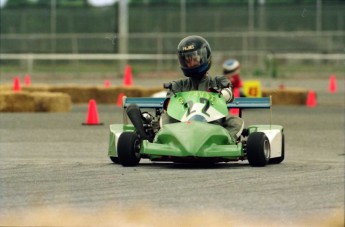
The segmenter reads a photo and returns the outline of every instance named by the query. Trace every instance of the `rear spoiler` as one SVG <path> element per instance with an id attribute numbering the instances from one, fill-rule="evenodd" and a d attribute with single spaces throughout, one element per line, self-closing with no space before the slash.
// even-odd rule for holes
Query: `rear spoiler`
<path id="1" fill-rule="evenodd" d="M 227 104 L 228 109 L 232 108 L 247 109 L 266 108 L 270 108 L 271 106 L 271 97 L 253 98 L 239 97 L 241 98 L 235 98 L 233 102 Z M 131 104 L 137 104 L 139 108 L 163 108 L 163 105 L 165 98 L 143 97 L 125 97 L 123 101 L 123 107 L 126 108 Z"/>
<path id="2" fill-rule="evenodd" d="M 271 107 L 271 97 L 252 98 L 242 97 L 238 97 L 240 98 L 235 98 L 233 102 L 227 104 L 228 109 L 234 108 L 238 108 L 239 110 L 239 117 L 243 116 L 242 115 L 242 109 L 267 109 Z M 124 97 L 123 102 L 123 107 L 126 108 L 131 104 L 137 104 L 139 108 L 157 109 L 161 109 L 163 108 L 163 104 L 166 98 L 158 97 L 159 98 L 149 97 Z"/>

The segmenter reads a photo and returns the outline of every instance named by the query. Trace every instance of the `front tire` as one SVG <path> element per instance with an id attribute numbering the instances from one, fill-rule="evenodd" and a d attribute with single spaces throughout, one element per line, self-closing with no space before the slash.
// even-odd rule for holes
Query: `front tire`
<path id="1" fill-rule="evenodd" d="M 119 163 L 123 165 L 124 166 L 135 166 L 139 163 L 141 158 L 140 153 L 140 144 L 141 142 L 138 136 L 135 132 L 123 132 L 120 136 L 118 140 L 117 150 Z"/>
<path id="2" fill-rule="evenodd" d="M 119 163 L 118 157 L 109 157 L 112 162 L 116 164 L 120 164 Z"/>
<path id="3" fill-rule="evenodd" d="M 262 167 L 266 165 L 269 161 L 271 151 L 270 147 L 270 143 L 266 135 L 262 132 L 254 132 L 249 135 L 247 142 L 246 150 L 247 152 L 247 158 L 250 165 L 254 167 Z"/>

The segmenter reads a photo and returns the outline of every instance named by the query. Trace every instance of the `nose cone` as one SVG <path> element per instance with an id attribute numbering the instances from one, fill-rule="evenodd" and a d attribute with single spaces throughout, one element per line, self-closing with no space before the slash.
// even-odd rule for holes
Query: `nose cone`
<path id="1" fill-rule="evenodd" d="M 189 122 L 184 122 L 164 125 L 162 129 L 158 133 L 155 138 L 155 142 L 159 144 L 167 144 L 176 147 L 176 151 L 181 153 L 180 156 L 203 156 L 204 150 L 208 148 L 213 145 L 228 145 L 232 143 L 232 139 L 226 129 L 221 126 L 213 124 L 194 121 Z"/>

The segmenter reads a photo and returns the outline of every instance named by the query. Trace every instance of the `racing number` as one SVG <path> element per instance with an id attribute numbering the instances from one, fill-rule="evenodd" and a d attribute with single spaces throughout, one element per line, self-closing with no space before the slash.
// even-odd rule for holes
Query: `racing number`
<path id="1" fill-rule="evenodd" d="M 201 111 L 204 114 L 208 116 L 210 116 L 207 112 L 208 108 L 209 110 L 210 104 L 209 100 L 204 98 L 200 98 L 200 102 L 205 104 Z M 196 112 L 195 110 L 191 111 L 193 109 L 193 105 L 194 105 L 193 101 L 188 101 L 187 104 L 189 107 L 187 111 L 187 116 L 188 116 L 192 113 Z"/>
<path id="2" fill-rule="evenodd" d="M 187 116 L 191 115 L 190 114 L 195 112 L 195 110 L 191 111 L 190 111 L 193 107 L 193 103 L 194 105 L 193 101 L 189 101 L 188 100 L 187 105 L 189 108 L 187 110 Z"/>
<path id="3" fill-rule="evenodd" d="M 201 103 L 205 103 L 205 105 L 202 110 L 202 114 L 203 113 L 208 116 L 210 116 L 207 112 L 208 108 L 209 110 L 210 104 L 209 100 L 204 98 L 200 98 L 200 101 Z"/>
<path id="4" fill-rule="evenodd" d="M 257 97 L 258 93 L 258 88 L 256 87 L 250 87 L 248 92 L 249 96 Z"/>

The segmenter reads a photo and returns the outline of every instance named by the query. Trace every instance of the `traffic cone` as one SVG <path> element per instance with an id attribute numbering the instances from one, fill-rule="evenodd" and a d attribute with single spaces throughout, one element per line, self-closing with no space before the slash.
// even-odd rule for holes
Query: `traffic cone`
<path id="1" fill-rule="evenodd" d="M 120 93 L 118 96 L 117 102 L 117 106 L 122 107 L 123 103 L 123 97 L 125 96 L 124 93 Z"/>
<path id="2" fill-rule="evenodd" d="M 27 87 L 28 86 L 31 84 L 31 79 L 29 74 L 26 74 L 24 78 L 24 83 Z"/>
<path id="3" fill-rule="evenodd" d="M 316 93 L 312 90 L 311 89 L 308 93 L 306 103 L 307 108 L 308 107 L 312 107 L 310 108 L 316 107 L 317 103 L 316 98 Z"/>
<path id="4" fill-rule="evenodd" d="M 109 80 L 105 80 L 104 82 L 104 86 L 105 88 L 109 88 L 111 85 L 110 81 Z"/>
<path id="5" fill-rule="evenodd" d="M 131 86 L 133 85 L 132 74 L 131 66 L 130 65 L 126 65 L 123 79 L 123 85 L 126 86 Z"/>
<path id="6" fill-rule="evenodd" d="M 14 79 L 13 87 L 13 91 L 18 92 L 16 91 L 21 91 L 20 81 L 18 76 L 17 75 Z"/>
<path id="7" fill-rule="evenodd" d="M 230 114 L 233 115 L 234 115 L 238 116 L 239 114 L 239 108 L 231 108 L 230 110 Z M 237 99 L 240 95 L 239 89 L 237 88 L 236 87 L 233 91 L 235 99 L 236 97 Z"/>
<path id="8" fill-rule="evenodd" d="M 87 114 L 86 123 L 83 123 L 83 125 L 101 125 L 104 123 L 100 123 L 99 120 L 98 114 L 96 101 L 94 99 L 90 99 L 92 100 L 89 100 L 88 112 Z"/>
<path id="9" fill-rule="evenodd" d="M 329 79 L 329 84 L 328 91 L 331 93 L 335 93 L 337 92 L 336 77 L 333 75 L 331 75 Z"/>

